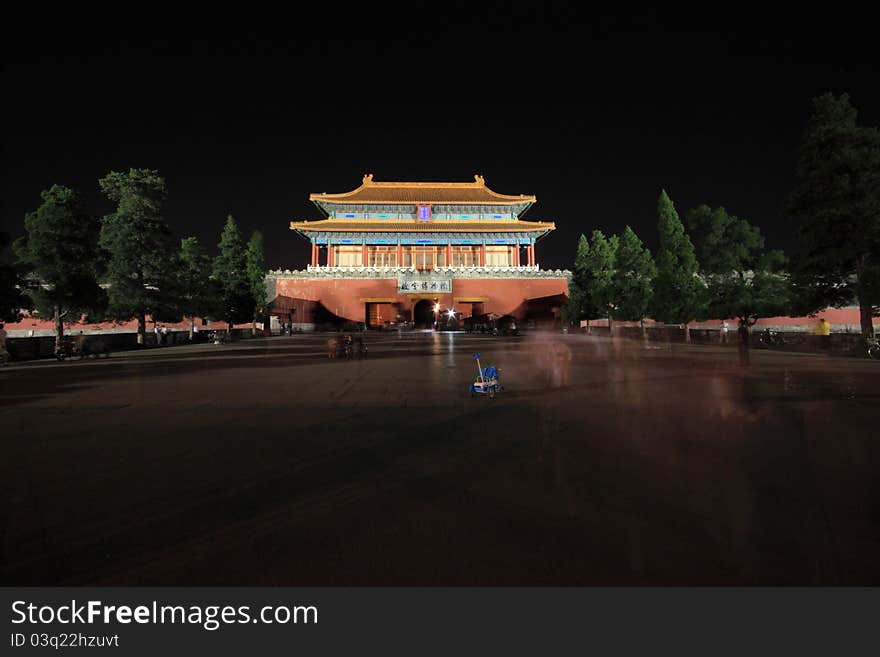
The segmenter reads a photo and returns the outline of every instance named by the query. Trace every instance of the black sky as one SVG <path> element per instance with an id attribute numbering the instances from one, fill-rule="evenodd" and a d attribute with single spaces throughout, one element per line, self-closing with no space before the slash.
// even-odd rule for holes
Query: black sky
<path id="1" fill-rule="evenodd" d="M 498 193 L 535 194 L 539 201 L 525 218 L 554 220 L 559 228 L 539 245 L 538 260 L 545 267 L 569 266 L 578 234 L 597 228 L 616 233 L 629 223 L 652 248 L 656 245 L 656 197 L 665 187 L 681 213 L 701 203 L 721 205 L 760 226 L 772 247 L 790 248 L 794 229 L 782 217 L 782 205 L 792 185 L 798 144 L 813 96 L 829 91 L 849 93 L 863 123 L 880 125 L 880 92 L 872 24 L 866 15 L 744 7 L 675 14 L 655 10 L 604 15 L 586 5 L 413 3 L 402 5 L 324 3 L 305 12 L 301 8 L 212 10 L 184 15 L 180 9 L 127 5 L 117 15 L 79 10 L 7 15 L 3 65 L 4 112 L 1 230 L 20 235 L 24 213 L 39 205 L 39 192 L 56 182 L 80 190 L 89 211 L 103 215 L 112 209 L 97 191 L 97 179 L 109 171 L 141 166 L 158 169 L 168 181 L 167 221 L 178 236 L 194 234 L 213 250 L 226 214 L 232 213 L 245 231 L 263 230 L 269 266 L 302 267 L 309 247 L 286 228 L 290 219 L 318 219 L 319 211 L 307 201 L 310 192 L 342 192 L 355 188 L 368 171 L 379 180 L 469 180 L 479 172 Z"/>

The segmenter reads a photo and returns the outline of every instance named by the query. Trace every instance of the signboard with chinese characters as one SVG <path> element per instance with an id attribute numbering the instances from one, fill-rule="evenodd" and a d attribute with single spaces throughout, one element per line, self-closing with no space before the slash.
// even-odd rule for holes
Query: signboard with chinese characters
<path id="1" fill-rule="evenodd" d="M 419 221 L 427 221 L 431 220 L 431 205 L 418 205 L 418 212 L 417 216 Z"/>
<path id="2" fill-rule="evenodd" d="M 398 278 L 398 293 L 411 294 L 444 294 L 452 292 L 452 278 L 435 277 L 414 275 L 407 275 Z"/>

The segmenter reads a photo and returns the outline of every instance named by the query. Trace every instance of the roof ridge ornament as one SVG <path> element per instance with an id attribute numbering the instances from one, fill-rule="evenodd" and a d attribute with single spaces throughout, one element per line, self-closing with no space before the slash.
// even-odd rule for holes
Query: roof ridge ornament
<path id="1" fill-rule="evenodd" d="M 324 215 L 332 214 L 347 205 L 411 205 L 415 204 L 464 205 L 514 205 L 517 215 L 522 215 L 536 200 L 535 196 L 522 194 L 514 195 L 500 194 L 488 188 L 485 178 L 480 174 L 474 174 L 471 182 L 408 182 L 376 181 L 372 173 L 364 173 L 362 179 L 362 184 L 355 189 L 342 193 L 309 194 L 309 200 L 318 205 Z"/>

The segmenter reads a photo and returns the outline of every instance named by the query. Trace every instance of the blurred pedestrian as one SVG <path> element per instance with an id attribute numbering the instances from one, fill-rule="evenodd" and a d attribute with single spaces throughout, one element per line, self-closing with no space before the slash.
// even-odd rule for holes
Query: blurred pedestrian
<path id="1" fill-rule="evenodd" d="M 571 350 L 567 344 L 561 340 L 553 340 L 550 344 L 547 353 L 548 361 L 547 366 L 547 383 L 549 387 L 557 388 L 567 386 L 568 384 L 569 369 L 572 358 Z"/>
<path id="2" fill-rule="evenodd" d="M 557 341 L 556 358 L 559 375 L 559 385 L 562 387 L 567 386 L 569 382 L 569 372 L 572 359 L 572 353 L 570 347 L 563 341 Z"/>
<path id="3" fill-rule="evenodd" d="M 5 329 L 5 325 L 0 321 L 0 360 L 2 360 L 2 366 L 4 367 L 8 366 L 9 354 L 6 347 L 7 332 Z"/>
<path id="4" fill-rule="evenodd" d="M 737 329 L 738 337 L 739 364 L 742 366 L 746 366 L 750 365 L 750 356 L 749 349 L 750 333 L 748 321 L 746 319 L 742 319 L 739 324 L 739 328 Z"/>
<path id="5" fill-rule="evenodd" d="M 820 336 L 821 346 L 826 349 L 830 349 L 830 341 L 831 327 L 824 317 L 820 317 L 817 326 L 815 333 Z"/>
<path id="6" fill-rule="evenodd" d="M 553 380 L 555 355 L 554 354 L 554 345 L 552 341 L 547 341 L 540 345 L 541 349 L 536 354 L 539 371 L 543 370 L 545 377 L 545 387 L 552 387 Z"/>
<path id="7" fill-rule="evenodd" d="M 338 339 L 334 336 L 327 339 L 327 350 L 329 359 L 335 359 L 337 354 L 337 350 L 339 345 Z"/>
<path id="8" fill-rule="evenodd" d="M 81 329 L 74 339 L 74 343 L 77 353 L 81 355 L 86 355 L 86 339 L 83 331 Z"/>
<path id="9" fill-rule="evenodd" d="M 726 344 L 728 335 L 729 327 L 727 320 L 722 320 L 720 327 L 720 344 Z"/>

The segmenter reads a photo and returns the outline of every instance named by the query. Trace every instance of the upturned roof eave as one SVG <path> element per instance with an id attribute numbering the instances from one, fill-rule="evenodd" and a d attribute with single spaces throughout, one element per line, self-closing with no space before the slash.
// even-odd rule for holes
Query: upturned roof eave
<path id="1" fill-rule="evenodd" d="M 320 207 L 324 204 L 357 205 L 417 205 L 422 204 L 431 205 L 530 205 L 536 202 L 536 197 L 511 197 L 503 199 L 496 198 L 490 199 L 472 199 L 454 198 L 448 199 L 428 198 L 404 200 L 386 199 L 369 200 L 354 198 L 336 198 L 326 195 L 313 195 L 309 196 L 309 200 Z"/>
<path id="2" fill-rule="evenodd" d="M 290 230 L 299 231 L 326 232 L 490 232 L 530 232 L 555 230 L 555 222 L 536 222 L 516 220 L 509 221 L 487 222 L 475 220 L 462 220 L 454 222 L 403 222 L 392 220 L 365 220 L 343 221 L 331 219 L 325 219 L 314 221 L 290 221 Z"/>
<path id="3" fill-rule="evenodd" d="M 483 177 L 479 175 L 474 176 L 474 182 L 374 182 L 372 174 L 366 174 L 361 185 L 352 191 L 340 193 L 311 193 L 308 199 L 325 210 L 322 203 L 378 205 L 410 205 L 414 204 L 455 205 L 512 205 L 531 204 L 536 202 L 536 196 L 521 194 L 516 196 L 500 194 L 488 188 Z M 426 190 L 426 195 L 420 198 L 395 199 L 394 193 L 401 194 L 405 190 L 411 193 L 412 190 Z M 455 199 L 455 193 L 459 190 L 470 192 L 472 197 L 474 192 L 484 197 L 479 199 L 467 198 Z M 367 200 L 361 197 L 371 192 L 380 198 Z M 383 189 L 389 194 L 389 198 L 381 198 Z"/>

